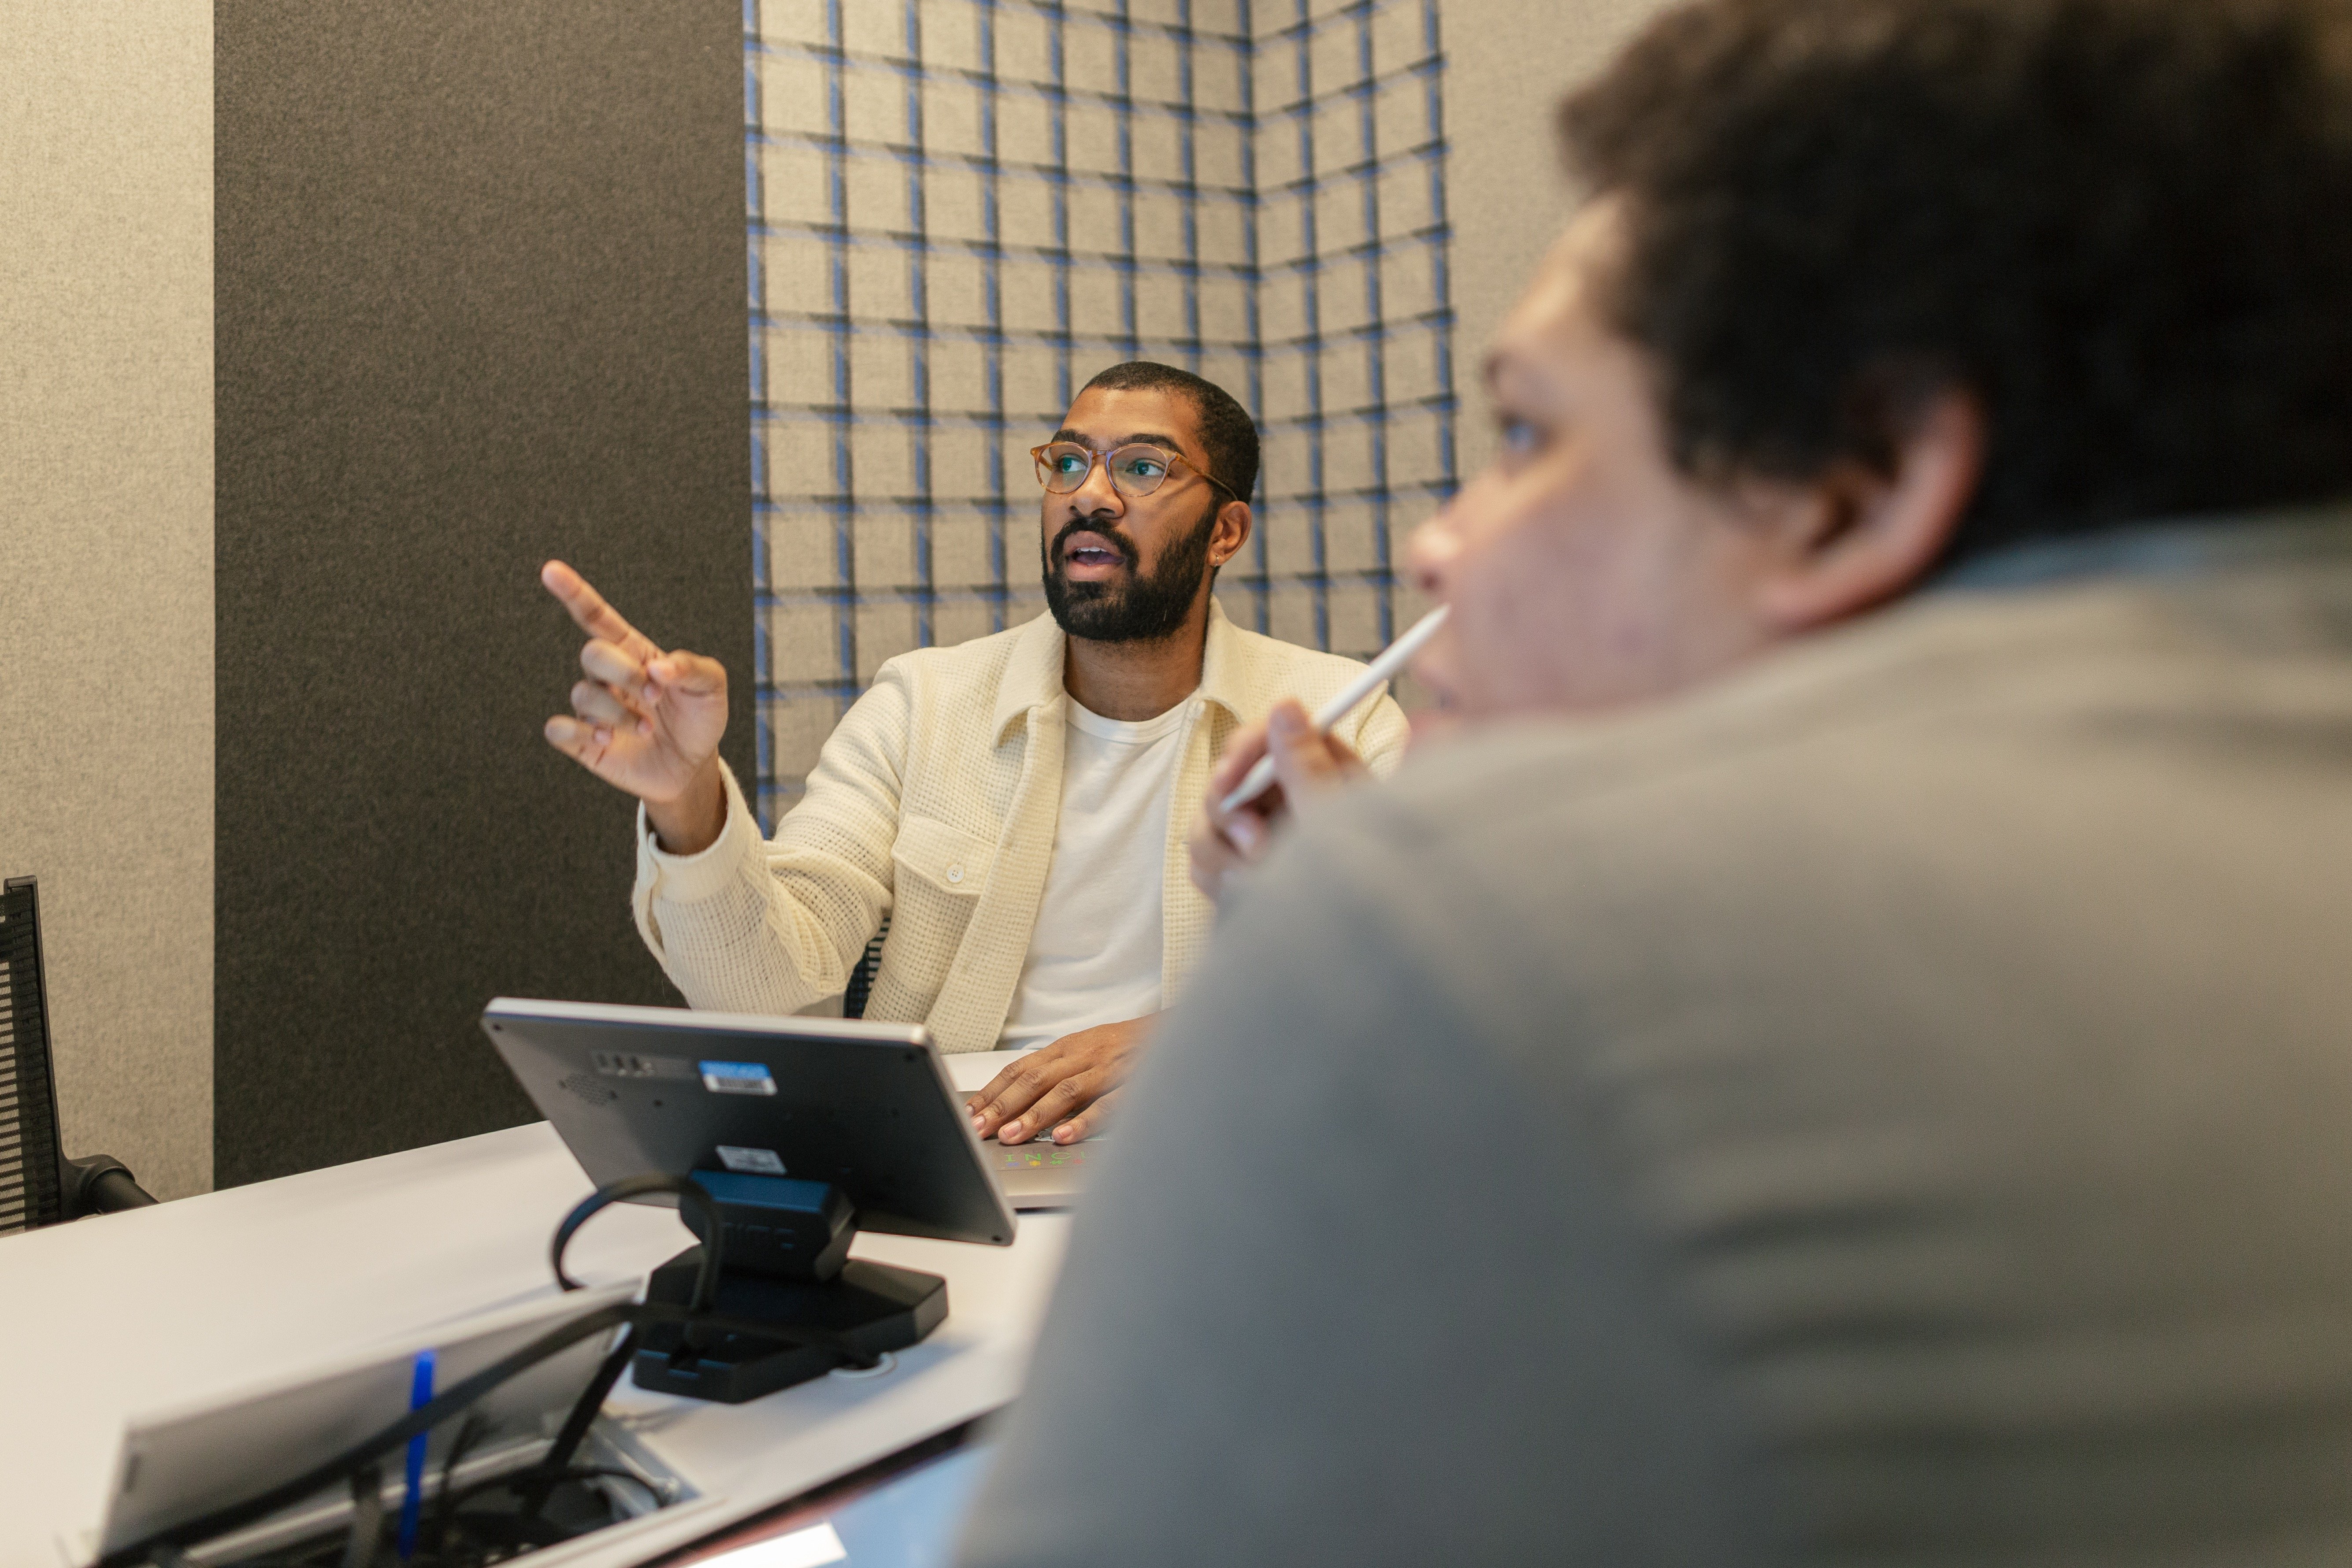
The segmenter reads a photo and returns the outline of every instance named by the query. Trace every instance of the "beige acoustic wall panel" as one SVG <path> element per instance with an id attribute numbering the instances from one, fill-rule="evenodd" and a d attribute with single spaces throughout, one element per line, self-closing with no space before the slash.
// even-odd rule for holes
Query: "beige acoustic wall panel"
<path id="1" fill-rule="evenodd" d="M 67 1152 L 116 1154 L 163 1198 L 212 1185 L 213 745 L 212 11 L 208 0 L 55 0 L 11 7 L 0 42 L 0 875 L 39 877 Z"/>
<path id="2" fill-rule="evenodd" d="M 1461 472 L 1465 481 L 1491 456 L 1495 439 L 1483 393 L 1482 362 L 1493 334 L 1570 212 L 1570 193 L 1560 169 L 1552 128 L 1553 110 L 1562 95 L 1602 68 L 1644 23 L 1669 6 L 1662 0 L 1444 0 L 1444 25 L 1457 381 L 1462 399 Z"/>

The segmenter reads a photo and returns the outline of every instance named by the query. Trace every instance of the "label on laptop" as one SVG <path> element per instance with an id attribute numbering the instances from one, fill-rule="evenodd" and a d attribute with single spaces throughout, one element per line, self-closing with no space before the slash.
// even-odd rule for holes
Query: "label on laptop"
<path id="1" fill-rule="evenodd" d="M 768 1149 L 740 1146 L 716 1145 L 716 1152 L 727 1170 L 731 1173 L 783 1175 L 788 1173 L 778 1152 Z"/>
<path id="2" fill-rule="evenodd" d="M 698 1065 L 702 1083 L 707 1090 L 716 1093 L 773 1096 L 778 1089 L 767 1066 L 763 1064 L 703 1060 Z"/>

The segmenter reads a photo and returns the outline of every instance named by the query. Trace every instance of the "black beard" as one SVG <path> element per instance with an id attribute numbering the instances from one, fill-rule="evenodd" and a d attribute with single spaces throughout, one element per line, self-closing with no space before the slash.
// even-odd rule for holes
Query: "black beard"
<path id="1" fill-rule="evenodd" d="M 1099 642 L 1156 641 L 1170 637 L 1184 625 L 1205 576 L 1213 528 L 1220 507 L 1213 503 L 1192 533 L 1171 542 L 1155 570 L 1122 584 L 1116 582 L 1071 582 L 1065 574 L 1062 546 L 1071 535 L 1083 531 L 1097 533 L 1121 553 L 1132 575 L 1139 556 L 1131 541 L 1109 524 L 1073 518 L 1042 551 L 1045 591 L 1050 612 L 1066 636 Z"/>

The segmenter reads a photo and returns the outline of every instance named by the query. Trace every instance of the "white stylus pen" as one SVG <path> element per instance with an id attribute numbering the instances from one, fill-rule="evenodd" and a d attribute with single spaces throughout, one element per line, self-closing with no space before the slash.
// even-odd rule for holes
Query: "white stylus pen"
<path id="1" fill-rule="evenodd" d="M 1373 659 L 1357 679 L 1312 715 L 1315 733 L 1325 734 L 1355 706 L 1402 669 L 1446 618 L 1447 605 L 1433 609 Z M 1230 814 L 1265 792 L 1276 780 L 1274 758 L 1269 751 L 1220 805 L 1220 814 Z"/>

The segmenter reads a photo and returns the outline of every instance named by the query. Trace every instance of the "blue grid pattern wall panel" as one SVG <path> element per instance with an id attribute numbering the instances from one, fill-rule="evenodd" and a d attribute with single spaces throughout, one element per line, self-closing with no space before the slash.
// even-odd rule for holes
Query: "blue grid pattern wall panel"
<path id="1" fill-rule="evenodd" d="M 884 659 L 908 648 L 981 636 L 1040 613 L 1036 489 L 1025 450 L 1053 430 L 1074 391 L 1104 365 L 1138 357 L 1181 364 L 1227 386 L 1259 418 L 1266 447 L 1255 542 L 1220 582 L 1229 614 L 1276 635 L 1361 656 L 1382 645 L 1404 610 L 1391 570 L 1399 539 L 1454 480 L 1441 79 L 1435 0 L 745 0 L 761 812 L 769 824 L 795 800 L 824 736 Z"/>
<path id="2" fill-rule="evenodd" d="M 1260 484 L 1257 582 L 1260 628 L 1288 639 L 1363 658 L 1391 640 L 1401 606 L 1391 569 L 1402 535 L 1454 488 L 1454 407 L 1438 14 L 1433 0 L 1349 4 L 1260 3 L 1253 58 L 1257 382 L 1247 400 L 1265 434 L 1267 470 Z"/>

